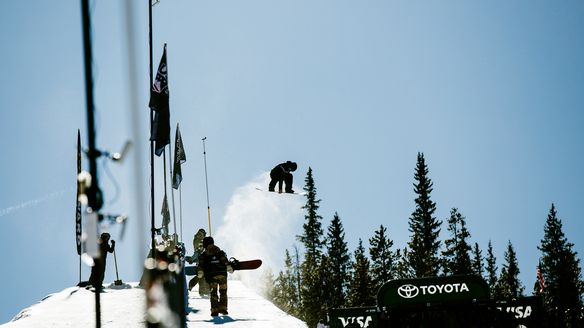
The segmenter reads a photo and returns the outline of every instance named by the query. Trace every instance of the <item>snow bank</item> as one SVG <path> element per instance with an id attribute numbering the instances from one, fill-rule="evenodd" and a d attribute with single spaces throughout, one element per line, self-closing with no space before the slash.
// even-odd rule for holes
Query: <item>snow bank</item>
<path id="1" fill-rule="evenodd" d="M 229 279 L 228 287 L 229 315 L 215 318 L 210 316 L 210 302 L 208 298 L 203 298 L 195 291 L 189 292 L 189 306 L 191 310 L 187 317 L 189 327 L 213 327 L 217 324 L 228 323 L 231 328 L 268 328 L 276 327 L 299 328 L 307 328 L 306 324 L 280 310 L 274 305 L 243 285 L 241 281 Z M 4 328 L 33 327 L 95 327 L 95 294 L 84 288 L 72 287 L 48 296 L 38 303 L 21 311 L 12 321 L 0 326 Z M 144 315 L 145 309 L 145 294 L 143 289 L 137 287 L 137 283 L 130 283 L 127 289 L 114 289 L 109 287 L 101 294 L 102 328 L 124 328 L 145 327 Z"/>

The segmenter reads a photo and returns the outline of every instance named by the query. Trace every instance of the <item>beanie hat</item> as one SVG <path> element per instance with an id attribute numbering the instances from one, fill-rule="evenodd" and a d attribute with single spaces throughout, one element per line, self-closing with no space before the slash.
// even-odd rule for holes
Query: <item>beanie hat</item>
<path id="1" fill-rule="evenodd" d="M 203 247 L 206 248 L 207 248 L 207 246 L 215 244 L 214 243 L 214 239 L 212 237 L 208 236 L 203 239 Z"/>

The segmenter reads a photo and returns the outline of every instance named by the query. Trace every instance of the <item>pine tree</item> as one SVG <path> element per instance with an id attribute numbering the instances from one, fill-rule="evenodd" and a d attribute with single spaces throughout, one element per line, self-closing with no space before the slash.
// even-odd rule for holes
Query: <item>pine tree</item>
<path id="1" fill-rule="evenodd" d="M 273 273 L 270 267 L 267 267 L 262 274 L 263 286 L 261 289 L 261 293 L 266 299 L 271 300 L 274 298 L 274 289 L 276 281 Z"/>
<path id="2" fill-rule="evenodd" d="M 369 253 L 371 260 L 371 273 L 374 289 L 376 291 L 386 282 L 396 277 L 396 265 L 397 265 L 395 256 L 391 248 L 393 247 L 393 242 L 387 235 L 387 230 L 382 224 L 379 229 L 375 233 L 373 237 L 369 239 L 370 246 Z"/>
<path id="3" fill-rule="evenodd" d="M 524 288 L 519 279 L 519 274 L 520 272 L 515 251 L 510 240 L 509 240 L 507 249 L 504 254 L 505 262 L 503 265 L 497 284 L 496 295 L 502 299 L 515 299 L 523 295 Z"/>
<path id="4" fill-rule="evenodd" d="M 309 327 L 315 326 L 324 311 L 325 304 L 321 287 L 323 282 L 319 273 L 321 265 L 320 261 L 322 257 L 323 240 L 323 232 L 321 224 L 322 217 L 317 213 L 319 206 L 320 199 L 317 199 L 316 190 L 311 167 L 309 167 L 305 181 L 305 187 L 307 202 L 303 207 L 306 211 L 303 227 L 303 234 L 298 237 L 299 241 L 303 243 L 305 251 L 304 260 L 300 266 L 302 311 L 302 317 Z"/>
<path id="5" fill-rule="evenodd" d="M 482 278 L 483 278 L 484 272 L 484 266 L 483 262 L 482 251 L 479 247 L 478 243 L 475 242 L 473 250 L 473 256 L 471 265 L 472 267 L 472 272 L 476 275 Z"/>
<path id="6" fill-rule="evenodd" d="M 414 277 L 414 273 L 411 266 L 408 261 L 409 256 L 409 252 L 406 246 L 402 249 L 397 249 L 395 254 L 396 262 L 396 274 L 395 279 L 409 279 Z"/>
<path id="7" fill-rule="evenodd" d="M 542 253 L 541 264 L 541 269 L 545 282 L 545 287 L 543 295 L 545 309 L 552 317 L 554 321 L 561 327 L 577 327 L 577 316 L 582 315 L 581 310 L 583 305 L 582 298 L 584 291 L 584 282 L 582 281 L 580 261 L 577 257 L 577 252 L 573 251 L 574 244 L 568 242 L 562 228 L 562 222 L 557 216 L 555 205 L 552 203 L 544 228 L 544 236 L 538 248 Z"/>
<path id="8" fill-rule="evenodd" d="M 298 248 L 295 244 L 294 246 L 293 267 L 293 274 L 295 278 L 295 282 L 294 287 L 295 285 L 296 294 L 298 297 L 298 301 L 301 306 L 302 301 L 301 296 L 301 276 L 300 269 L 301 265 L 300 260 L 300 253 Z M 300 305 L 299 308 L 298 312 L 300 313 L 300 307 L 301 309 Z"/>
<path id="9" fill-rule="evenodd" d="M 498 293 L 496 292 L 497 276 L 498 267 L 496 265 L 496 257 L 494 256 L 492 244 L 491 240 L 489 240 L 488 244 L 486 262 L 486 277 L 487 283 L 489 287 L 490 293 L 492 297 L 496 297 Z"/>
<path id="10" fill-rule="evenodd" d="M 370 306 L 375 304 L 375 294 L 373 291 L 373 282 L 370 273 L 370 264 L 369 260 L 366 256 L 362 240 L 359 238 L 358 246 L 354 253 L 354 258 L 353 269 L 349 286 L 348 299 L 349 305 L 353 307 Z"/>
<path id="11" fill-rule="evenodd" d="M 298 289 L 296 283 L 296 275 L 294 265 L 292 259 L 288 250 L 286 250 L 285 259 L 285 267 L 283 272 L 280 272 L 274 283 L 274 287 L 271 294 L 271 300 L 275 305 L 288 314 L 299 317 L 300 313 L 300 305 Z"/>
<path id="12" fill-rule="evenodd" d="M 424 157 L 422 153 L 418 153 L 415 174 L 414 190 L 417 195 L 415 201 L 416 207 L 409 220 L 409 230 L 412 234 L 411 239 L 408 243 L 409 252 L 408 255 L 408 261 L 414 273 L 415 277 L 421 277 L 436 276 L 440 270 L 440 259 L 438 255 L 441 244 L 439 239 L 441 221 L 437 220 L 434 216 L 436 205 L 430 198 L 433 184 L 431 180 L 428 176 L 429 171 L 426 165 Z"/>
<path id="13" fill-rule="evenodd" d="M 348 273 L 350 269 L 350 257 L 345 237 L 344 229 L 338 213 L 335 214 L 328 229 L 326 241 L 326 257 L 330 266 L 330 277 L 331 281 L 330 290 L 326 298 L 327 298 L 329 307 L 336 308 L 345 306 L 346 300 L 346 291 L 348 283 Z"/>
<path id="14" fill-rule="evenodd" d="M 442 252 L 443 260 L 443 271 L 445 275 L 471 274 L 472 272 L 471 260 L 470 256 L 471 248 L 467 241 L 471 237 L 466 227 L 465 217 L 459 212 L 457 208 L 452 208 L 450 214 L 448 221 L 448 230 L 450 234 L 450 238 L 445 240 L 445 245 L 446 249 Z"/>

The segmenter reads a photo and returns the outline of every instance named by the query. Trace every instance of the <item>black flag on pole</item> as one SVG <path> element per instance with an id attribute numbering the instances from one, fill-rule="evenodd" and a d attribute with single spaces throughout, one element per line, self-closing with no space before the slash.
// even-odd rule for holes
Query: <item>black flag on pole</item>
<path id="1" fill-rule="evenodd" d="M 162 223 L 162 229 L 164 237 L 169 235 L 169 228 L 168 226 L 170 222 L 170 215 L 167 198 L 166 193 L 164 196 L 161 212 L 162 218 L 163 218 Z"/>
<path id="2" fill-rule="evenodd" d="M 168 79 L 166 53 L 166 45 L 165 43 L 163 54 L 158 69 L 155 80 L 152 86 L 149 105 L 150 108 L 155 111 L 154 120 L 152 123 L 151 135 L 150 140 L 155 142 L 155 154 L 160 157 L 166 145 L 170 144 L 170 129 L 169 98 Z"/>
<path id="3" fill-rule="evenodd" d="M 186 160 L 186 156 L 182 141 L 182 139 L 179 128 L 179 124 L 177 123 L 176 133 L 175 140 L 175 151 L 174 155 L 175 161 L 174 160 L 173 179 L 173 188 L 178 189 L 182 180 L 182 173 L 181 166 Z"/>
<path id="4" fill-rule="evenodd" d="M 82 205 L 79 199 L 79 183 L 77 182 L 76 218 L 76 239 L 77 251 L 78 255 L 81 255 L 81 236 L 82 232 L 81 228 L 82 220 L 82 211 L 81 209 Z M 80 131 L 78 128 L 77 149 L 77 175 L 76 180 L 77 180 L 81 171 L 81 146 L 80 135 Z"/>

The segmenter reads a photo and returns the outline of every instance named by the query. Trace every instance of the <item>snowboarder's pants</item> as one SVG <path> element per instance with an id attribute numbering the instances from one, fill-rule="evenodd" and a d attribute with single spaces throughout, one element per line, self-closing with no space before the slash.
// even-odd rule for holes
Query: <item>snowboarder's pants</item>
<path id="1" fill-rule="evenodd" d="M 106 266 L 105 265 L 105 261 L 101 259 L 96 259 L 94 265 L 91 269 L 91 275 L 90 273 L 89 283 L 97 289 L 101 289 L 104 279 Z"/>
<path id="2" fill-rule="evenodd" d="M 207 281 L 209 284 L 210 291 L 211 311 L 213 313 L 222 312 L 227 311 L 227 276 L 221 275 L 220 275 L 209 278 Z"/>
<path id="3" fill-rule="evenodd" d="M 269 184 L 269 191 L 274 191 L 274 189 L 277 183 L 278 183 L 279 192 L 283 191 L 282 190 L 282 183 L 285 182 L 285 188 L 286 192 L 290 192 L 292 189 L 293 180 L 293 176 L 291 173 L 277 172 L 272 171 L 270 174 L 271 180 Z"/>
<path id="4" fill-rule="evenodd" d="M 198 284 L 199 286 L 199 294 L 202 295 L 208 295 L 209 293 L 209 287 L 205 279 L 200 279 L 196 276 L 189 281 L 188 286 L 188 290 L 190 290 Z"/>

